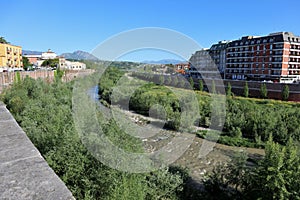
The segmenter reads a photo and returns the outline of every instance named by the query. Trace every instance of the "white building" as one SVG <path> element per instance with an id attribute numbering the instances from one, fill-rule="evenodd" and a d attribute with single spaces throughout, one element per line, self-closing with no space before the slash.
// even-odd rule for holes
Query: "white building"
<path id="1" fill-rule="evenodd" d="M 87 64 L 83 63 L 76 61 L 75 62 L 69 61 L 66 60 L 65 63 L 65 69 L 74 70 L 82 70 L 86 69 L 86 65 Z"/>
<path id="2" fill-rule="evenodd" d="M 41 56 L 41 59 L 45 60 L 49 59 L 53 59 L 57 58 L 57 54 L 52 51 L 51 52 L 51 48 L 50 50 L 49 48 L 47 52 L 43 52 Z"/>

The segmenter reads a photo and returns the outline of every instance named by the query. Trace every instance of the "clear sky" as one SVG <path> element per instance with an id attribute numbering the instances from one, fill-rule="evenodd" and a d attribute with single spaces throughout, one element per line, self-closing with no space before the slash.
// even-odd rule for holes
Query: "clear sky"
<path id="1" fill-rule="evenodd" d="M 146 27 L 158 27 L 172 29 L 187 35 L 195 40 L 203 47 L 210 47 L 212 43 L 222 40 L 231 40 L 239 38 L 246 35 L 265 35 L 273 32 L 286 31 L 290 31 L 297 35 L 300 35 L 300 0 L 253 0 L 249 1 L 237 0 L 187 0 L 183 1 L 175 0 L 91 0 L 54 0 L 48 1 L 36 0 L 26 0 L 12 1 L 1 1 L 0 35 L 13 44 L 22 46 L 25 50 L 32 50 L 45 51 L 49 48 L 58 53 L 71 52 L 78 50 L 90 52 L 100 43 L 111 36 L 130 29 Z M 141 60 L 159 59 L 159 56 L 151 55 Z"/>

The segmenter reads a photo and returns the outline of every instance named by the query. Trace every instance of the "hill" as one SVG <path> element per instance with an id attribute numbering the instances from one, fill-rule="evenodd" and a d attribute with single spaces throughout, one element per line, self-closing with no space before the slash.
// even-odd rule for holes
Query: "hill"
<path id="1" fill-rule="evenodd" d="M 91 60 L 95 61 L 99 60 L 98 58 L 91 54 L 87 52 L 78 50 L 79 51 L 76 51 L 72 53 L 64 53 L 59 56 L 62 56 L 66 58 L 66 59 L 79 60 Z"/>
<path id="2" fill-rule="evenodd" d="M 41 51 L 37 51 L 27 50 L 22 50 L 22 55 L 40 55 L 43 53 Z"/>

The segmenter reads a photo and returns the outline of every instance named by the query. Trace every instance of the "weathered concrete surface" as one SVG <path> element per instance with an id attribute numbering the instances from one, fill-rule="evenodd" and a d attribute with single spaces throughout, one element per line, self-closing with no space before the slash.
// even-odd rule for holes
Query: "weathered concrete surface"
<path id="1" fill-rule="evenodd" d="M 48 165 L 41 155 L 20 127 L 6 108 L 4 104 L 0 102 L 0 199 L 24 200 L 41 199 L 59 200 L 74 199 L 71 193 L 65 185 Z"/>

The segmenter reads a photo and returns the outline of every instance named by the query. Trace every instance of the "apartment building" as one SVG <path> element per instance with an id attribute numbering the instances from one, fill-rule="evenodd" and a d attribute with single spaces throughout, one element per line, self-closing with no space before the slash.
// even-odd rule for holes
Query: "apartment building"
<path id="1" fill-rule="evenodd" d="M 221 41 L 216 44 L 213 44 L 209 50 L 208 50 L 212 60 L 213 60 L 220 73 L 222 78 L 225 78 L 226 59 L 226 52 L 227 46 L 229 42 L 230 41 L 223 40 L 225 41 Z"/>
<path id="2" fill-rule="evenodd" d="M 0 43 L 0 71 L 6 71 L 18 69 L 22 69 L 23 68 L 22 57 L 22 48 L 21 46 L 17 46 L 5 43 Z"/>
<path id="3" fill-rule="evenodd" d="M 215 63 L 215 60 L 213 60 L 213 57 L 216 58 L 220 58 L 220 55 L 217 55 L 216 51 L 214 49 L 213 52 L 214 54 L 212 58 L 210 51 L 210 49 L 202 49 L 198 51 L 197 51 L 193 54 L 189 60 L 189 61 L 191 64 L 190 70 L 188 74 L 189 75 L 192 77 L 197 78 L 223 78 L 221 77 L 220 77 L 220 73 L 218 69 L 218 67 Z"/>
<path id="4" fill-rule="evenodd" d="M 226 53 L 226 64 L 225 79 L 248 80 L 279 82 L 291 83 L 300 81 L 300 37 L 290 32 L 271 33 L 267 36 L 250 36 L 242 37 L 241 39 L 233 41 L 227 44 Z"/>

